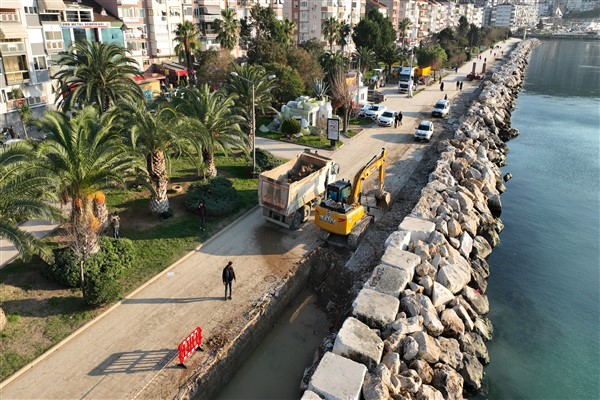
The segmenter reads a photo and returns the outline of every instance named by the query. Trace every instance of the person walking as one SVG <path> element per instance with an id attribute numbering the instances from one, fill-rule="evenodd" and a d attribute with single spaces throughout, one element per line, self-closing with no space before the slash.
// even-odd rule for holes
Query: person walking
<path id="1" fill-rule="evenodd" d="M 200 201 L 199 205 L 198 206 L 198 211 L 200 218 L 200 227 L 201 231 L 205 231 L 205 223 L 206 213 L 206 209 L 205 205 L 203 201 Z"/>
<path id="2" fill-rule="evenodd" d="M 400 110 L 397 115 L 399 125 L 403 125 L 402 124 L 403 115 Z"/>
<path id="3" fill-rule="evenodd" d="M 463 82 L 461 81 L 460 83 L 459 90 L 462 90 L 463 88 Z"/>
<path id="4" fill-rule="evenodd" d="M 444 89 L 444 82 L 441 82 L 440 85 L 440 89 L 443 93 Z"/>
<path id="5" fill-rule="evenodd" d="M 460 84 L 460 83 L 458 80 L 456 83 L 456 90 L 459 90 Z"/>
<path id="6" fill-rule="evenodd" d="M 455 66 L 454 71 L 455 71 L 455 75 L 458 71 L 458 66 Z"/>
<path id="7" fill-rule="evenodd" d="M 110 220 L 111 222 L 113 233 L 113 238 L 118 239 L 120 238 L 120 218 L 117 212 L 114 212 L 112 215 Z"/>
<path id="8" fill-rule="evenodd" d="M 398 120 L 399 118 L 398 113 L 395 113 L 394 118 L 394 128 L 397 128 L 398 124 Z"/>
<path id="9" fill-rule="evenodd" d="M 229 261 L 225 268 L 223 270 L 222 275 L 223 283 L 225 286 L 225 300 L 230 299 L 231 301 L 232 297 L 232 282 L 236 280 L 236 278 L 234 270 L 232 266 L 232 261 Z M 229 289 L 229 298 L 227 295 L 228 287 Z"/>

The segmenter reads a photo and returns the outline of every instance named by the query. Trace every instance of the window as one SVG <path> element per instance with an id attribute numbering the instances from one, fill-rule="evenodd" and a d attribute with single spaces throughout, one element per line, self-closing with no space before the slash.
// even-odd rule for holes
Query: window
<path id="1" fill-rule="evenodd" d="M 46 49 L 51 50 L 63 50 L 63 39 L 61 31 L 44 31 L 45 39 L 45 45 Z"/>
<path id="2" fill-rule="evenodd" d="M 30 7 L 26 6 L 25 8 L 24 6 L 25 14 L 38 14 L 38 12 L 37 7 Z"/>
<path id="3" fill-rule="evenodd" d="M 67 10 L 65 13 L 67 23 L 68 22 L 90 22 L 94 19 L 92 19 L 92 14 L 91 10 Z"/>
<path id="4" fill-rule="evenodd" d="M 0 12 L 0 21 L 3 22 L 17 22 L 19 21 L 18 14 L 13 12 Z"/>
<path id="5" fill-rule="evenodd" d="M 22 39 L 3 39 L 0 43 L 0 52 L 5 53 L 16 52 L 20 52 L 25 51 L 25 47 L 23 41 L 22 43 Z"/>
<path id="6" fill-rule="evenodd" d="M 27 60 L 25 55 L 19 55 L 17 56 L 4 56 L 3 59 L 4 69 L 7 81 L 10 82 L 15 82 L 24 80 L 29 79 L 29 73 L 27 67 Z"/>
<path id="7" fill-rule="evenodd" d="M 35 56 L 33 57 L 34 69 L 37 70 L 43 70 L 48 69 L 47 66 L 46 57 L 44 56 Z"/>
<path id="8" fill-rule="evenodd" d="M 145 14 L 144 16 L 144 10 L 143 8 L 139 8 L 135 10 L 137 10 L 137 17 L 140 18 L 144 18 Z"/>

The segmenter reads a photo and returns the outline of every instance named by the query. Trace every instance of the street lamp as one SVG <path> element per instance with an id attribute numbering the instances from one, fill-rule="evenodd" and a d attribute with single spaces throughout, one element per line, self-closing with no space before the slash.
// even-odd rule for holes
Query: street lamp
<path id="1" fill-rule="evenodd" d="M 255 138 L 256 136 L 255 132 L 256 128 L 255 113 L 256 113 L 255 106 L 255 88 L 256 82 L 239 75 L 236 71 L 231 71 L 231 76 L 239 78 L 251 84 L 252 98 L 252 109 L 251 126 L 252 144 L 253 166 L 253 175 L 256 175 L 256 142 Z M 266 77 L 269 81 L 277 77 L 275 76 L 276 75 L 269 75 Z"/>

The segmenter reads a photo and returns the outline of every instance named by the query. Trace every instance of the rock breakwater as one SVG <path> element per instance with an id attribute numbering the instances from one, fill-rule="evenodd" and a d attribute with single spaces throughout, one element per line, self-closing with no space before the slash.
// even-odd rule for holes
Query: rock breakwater
<path id="1" fill-rule="evenodd" d="M 384 399 L 458 399 L 480 390 L 483 377 L 483 366 L 490 361 L 485 343 L 492 338 L 493 330 L 490 320 L 486 317 L 490 306 L 485 292 L 490 269 L 486 259 L 498 242 L 503 226 L 500 216 L 502 210 L 501 195 L 505 189 L 500 167 L 505 165 L 507 149 L 505 142 L 519 133 L 510 127 L 510 114 L 523 82 L 529 52 L 539 42 L 535 39 L 520 42 L 512 51 L 507 62 L 495 68 L 490 79 L 482 83 L 482 92 L 458 123 L 452 139 L 438 143 L 439 159 L 413 211 L 386 240 L 384 254 L 352 304 L 351 316 L 346 319 L 338 333 L 325 341 L 319 352 L 320 360 L 310 378 L 306 377 L 303 399 L 358 399 L 362 397 L 367 400 Z"/>

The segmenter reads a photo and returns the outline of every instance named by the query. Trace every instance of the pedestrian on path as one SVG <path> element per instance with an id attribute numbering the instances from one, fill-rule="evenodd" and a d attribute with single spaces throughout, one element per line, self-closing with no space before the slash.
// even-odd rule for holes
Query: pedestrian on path
<path id="1" fill-rule="evenodd" d="M 445 100 L 449 99 L 447 98 L 447 94 L 445 94 L 444 99 Z"/>
<path id="2" fill-rule="evenodd" d="M 440 85 L 440 89 L 443 93 L 444 89 L 444 82 L 441 82 Z"/>
<path id="3" fill-rule="evenodd" d="M 120 218 L 117 212 L 113 212 L 113 213 L 110 220 L 113 232 L 113 236 L 116 240 L 120 238 L 120 231 L 119 233 L 120 227 Z"/>
<path id="4" fill-rule="evenodd" d="M 205 223 L 206 213 L 206 209 L 205 205 L 203 201 L 200 201 L 199 205 L 198 206 L 198 211 L 200 218 L 200 229 L 203 231 L 205 231 Z"/>
<path id="5" fill-rule="evenodd" d="M 394 128 L 397 128 L 398 124 L 398 120 L 399 118 L 398 113 L 395 113 L 394 118 Z"/>
<path id="6" fill-rule="evenodd" d="M 459 90 L 460 84 L 460 83 L 458 80 L 456 83 L 456 90 Z"/>
<path id="7" fill-rule="evenodd" d="M 399 124 L 399 125 L 403 125 L 402 124 L 403 115 L 400 110 L 397 115 L 397 120 Z"/>
<path id="8" fill-rule="evenodd" d="M 463 88 L 463 83 L 461 80 L 459 90 L 462 90 Z"/>
<path id="9" fill-rule="evenodd" d="M 236 278 L 234 270 L 232 266 L 232 261 L 229 261 L 225 268 L 224 267 L 222 275 L 223 283 L 225 286 L 225 300 L 230 299 L 231 301 L 232 297 L 232 282 L 236 280 Z M 229 298 L 227 295 L 228 287 L 229 289 Z"/>
<path id="10" fill-rule="evenodd" d="M 455 71 L 455 75 L 458 71 L 458 66 L 455 66 L 454 71 Z"/>

